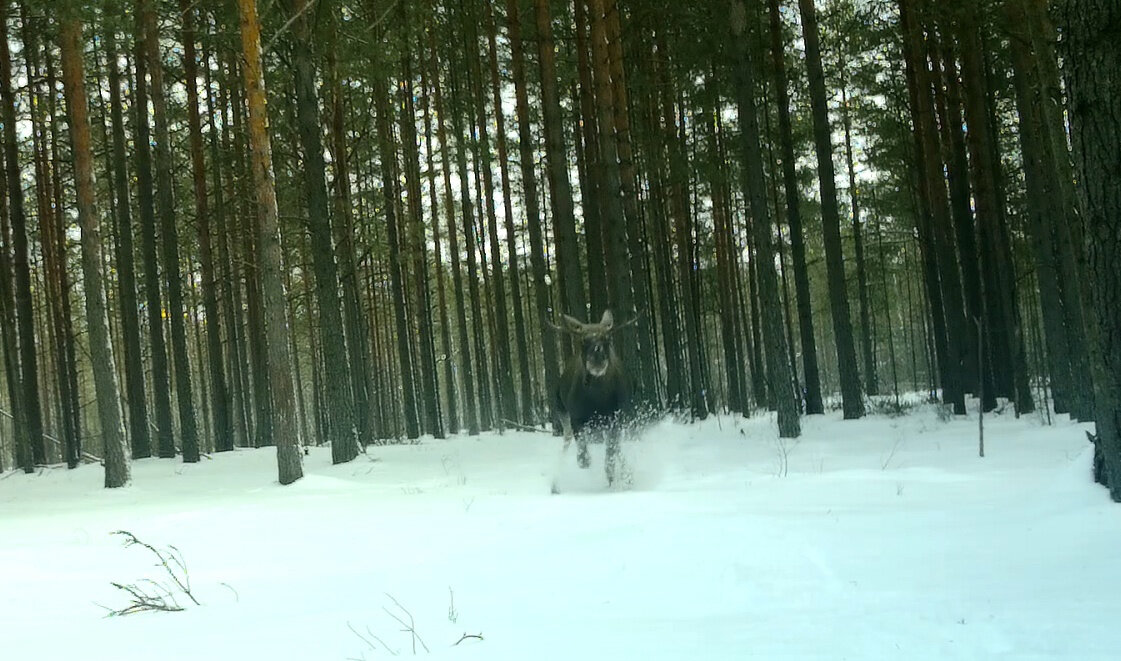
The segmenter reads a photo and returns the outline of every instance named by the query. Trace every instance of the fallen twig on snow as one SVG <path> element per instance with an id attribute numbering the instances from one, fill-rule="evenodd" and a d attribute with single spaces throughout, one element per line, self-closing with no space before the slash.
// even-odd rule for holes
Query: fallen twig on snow
<path id="1" fill-rule="evenodd" d="M 457 642 L 451 646 L 457 646 L 465 640 L 470 639 L 474 639 L 483 640 L 483 636 L 481 633 L 477 634 L 469 634 L 465 632 Z"/>
<path id="2" fill-rule="evenodd" d="M 184 610 L 176 597 L 177 592 L 187 596 L 196 605 L 201 605 L 191 591 L 189 574 L 181 552 L 175 546 L 169 545 L 166 550 L 161 550 L 139 539 L 131 532 L 120 530 L 111 534 L 125 536 L 124 547 L 141 546 L 149 550 L 158 560 L 157 566 L 162 567 L 177 589 L 151 579 L 143 579 L 132 584 L 123 584 L 111 581 L 112 586 L 130 595 L 130 602 L 127 607 L 119 609 L 104 608 L 109 611 L 109 616 L 118 616 L 147 611 L 157 611 L 172 612 Z"/>
<path id="3" fill-rule="evenodd" d="M 509 427 L 515 429 L 522 431 L 544 433 L 551 433 L 551 430 L 547 427 L 541 427 L 528 425 L 515 421 L 509 419 L 503 418 L 502 422 Z"/>
<path id="4" fill-rule="evenodd" d="M 403 627 L 402 631 L 410 634 L 412 638 L 412 646 L 413 654 L 416 655 L 416 644 L 418 640 L 426 652 L 430 653 L 430 651 L 415 629 L 415 621 L 411 613 L 405 608 L 390 593 L 385 593 L 388 598 L 392 600 L 397 607 L 408 617 L 409 621 L 407 624 L 404 620 L 384 606 L 383 610 L 394 619 Z"/>

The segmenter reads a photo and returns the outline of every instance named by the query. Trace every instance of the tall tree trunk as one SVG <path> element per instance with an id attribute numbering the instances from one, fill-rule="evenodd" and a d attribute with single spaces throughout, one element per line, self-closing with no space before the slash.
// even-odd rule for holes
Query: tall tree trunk
<path id="1" fill-rule="evenodd" d="M 437 134 L 441 147 L 441 159 L 443 179 L 445 218 L 451 259 L 453 294 L 455 301 L 456 324 L 458 333 L 459 355 L 458 363 L 462 372 L 465 401 L 464 414 L 468 435 L 476 435 L 480 432 L 478 400 L 476 396 L 476 385 L 464 299 L 466 290 L 463 282 L 459 242 L 455 219 L 451 177 L 452 172 L 451 151 L 446 128 L 444 108 L 439 69 L 435 69 L 433 79 L 437 120 Z M 436 61 L 436 45 L 433 37 L 429 44 L 433 60 Z M 461 133 L 456 130 L 457 152 L 463 149 Z"/>
<path id="2" fill-rule="evenodd" d="M 608 283 L 611 304 L 617 316 L 625 320 L 636 317 L 633 271 L 628 253 L 626 212 L 623 201 L 626 192 L 623 187 L 616 131 L 616 101 L 612 84 L 610 48 L 608 41 L 605 0 L 589 0 L 593 73 L 596 90 L 599 153 L 604 173 L 604 189 L 603 226 Z M 640 404 L 651 399 L 654 384 L 647 382 L 649 375 L 642 367 L 645 361 L 640 359 L 639 334 L 632 328 L 621 334 L 621 359 L 630 371 L 635 401 Z"/>
<path id="3" fill-rule="evenodd" d="M 931 25 L 928 47 L 937 116 L 950 199 L 951 234 L 956 245 L 962 291 L 963 321 L 961 356 L 962 389 L 975 394 L 979 392 L 981 375 L 978 371 L 978 346 L 975 329 L 981 315 L 981 282 L 971 204 L 967 157 L 962 126 L 961 97 L 956 65 L 950 45 L 943 43 Z"/>
<path id="4" fill-rule="evenodd" d="M 237 197 L 241 202 L 239 213 L 240 225 L 237 229 L 241 244 L 241 258 L 246 294 L 246 326 L 248 333 L 247 341 L 250 357 L 255 421 L 253 439 L 254 447 L 268 447 L 276 443 L 273 415 L 273 397 L 270 391 L 270 356 L 265 326 L 265 315 L 262 289 L 260 252 L 255 238 L 259 231 L 259 206 L 262 202 L 256 199 L 256 181 L 246 155 L 251 147 L 247 141 L 247 132 L 244 127 L 246 107 L 235 90 L 232 101 L 234 108 L 232 122 L 236 168 Z M 237 85 L 231 81 L 230 88 L 244 93 L 245 84 Z M 229 71 L 233 75 L 235 67 L 231 64 Z"/>
<path id="5" fill-rule="evenodd" d="M 650 282 L 646 261 L 646 247 L 644 222 L 638 207 L 637 180 L 630 127 L 630 104 L 628 98 L 624 63 L 621 20 L 617 0 L 604 0 L 604 17 L 613 101 L 613 127 L 617 134 L 616 138 L 623 207 L 626 223 L 625 232 L 629 257 L 629 270 L 636 316 L 641 308 L 647 317 L 634 326 L 638 361 L 634 367 L 639 370 L 641 389 L 638 395 L 639 403 L 645 405 L 657 404 L 659 375 L 656 344 L 654 338 L 657 311 L 648 306 Z"/>
<path id="6" fill-rule="evenodd" d="M 863 233 L 852 145 L 852 126 L 847 89 L 842 85 L 842 110 L 845 146 L 845 156 L 848 173 L 850 204 L 851 208 L 855 257 L 858 280 L 859 313 L 861 321 L 861 342 L 864 364 L 865 389 L 868 395 L 879 395 L 878 380 L 872 342 L 873 331 L 871 319 Z"/>
<path id="7" fill-rule="evenodd" d="M 1099 0 L 1066 0 L 1058 5 L 1065 36 L 1062 42 L 1069 103 L 1075 172 L 1079 183 L 1078 200 L 1085 224 L 1085 255 L 1088 275 L 1092 283 L 1093 301 L 1092 338 L 1097 345 L 1092 348 L 1095 389 L 1095 418 L 1104 469 L 1099 476 L 1106 484 L 1114 501 L 1121 502 L 1121 300 L 1121 271 L 1117 267 L 1121 260 L 1121 183 L 1116 176 L 1121 150 L 1117 137 L 1121 132 L 1121 117 L 1116 110 L 1121 94 L 1121 82 L 1115 73 L 1121 69 L 1121 55 L 1114 26 L 1121 24 L 1121 9 L 1116 4 Z"/>
<path id="8" fill-rule="evenodd" d="M 362 317 L 359 297 L 358 262 L 354 238 L 355 230 L 351 184 L 351 176 L 345 120 L 343 89 L 338 63 L 338 43 L 337 24 L 340 19 L 336 7 L 331 14 L 327 53 L 327 73 L 331 121 L 329 125 L 334 173 L 334 204 L 333 225 L 339 273 L 342 286 L 343 316 L 350 370 L 355 425 L 360 443 L 369 443 L 372 430 L 371 419 L 371 399 L 369 336 Z"/>
<path id="9" fill-rule="evenodd" d="M 471 27 L 465 31 L 465 44 L 471 93 L 468 97 L 474 99 L 475 120 L 477 125 L 477 139 L 476 177 L 481 176 L 484 194 L 480 202 L 480 214 L 486 213 L 486 232 L 489 242 L 492 290 L 491 303 L 493 307 L 487 307 L 488 321 L 492 328 L 492 340 L 500 347 L 510 347 L 509 326 L 506 293 L 506 279 L 503 273 L 494 196 L 492 161 L 481 58 L 479 51 L 477 24 L 481 18 L 473 9 L 467 14 Z M 496 362 L 494 376 L 497 383 L 497 410 L 500 416 L 499 427 L 506 427 L 505 420 L 516 421 L 518 417 L 511 362 L 512 352 L 503 350 L 491 352 Z M 496 109 L 496 114 L 501 114 L 500 104 Z M 485 260 L 486 249 L 480 247 Z"/>
<path id="10" fill-rule="evenodd" d="M 432 92 L 429 76 L 439 76 L 439 70 L 434 48 L 430 48 L 421 64 L 422 108 L 425 135 L 427 168 L 434 248 L 433 252 L 437 295 L 437 303 L 443 359 L 444 382 L 447 396 L 446 417 L 446 427 L 451 434 L 460 430 L 458 392 L 456 385 L 450 324 L 448 311 L 439 217 L 439 195 L 436 179 L 435 156 L 433 145 L 432 114 L 430 105 Z M 433 27 L 428 24 L 429 45 L 435 36 Z M 450 203 L 444 212 L 452 211 Z"/>
<path id="11" fill-rule="evenodd" d="M 409 217 L 407 237 L 408 251 L 412 258 L 414 309 L 413 315 L 417 322 L 418 333 L 419 367 L 425 430 L 437 438 L 445 438 L 440 412 L 430 286 L 428 261 L 423 218 L 419 148 L 417 144 L 416 119 L 413 86 L 412 59 L 408 49 L 403 49 L 402 77 L 398 86 L 401 99 L 399 104 L 405 160 L 405 174 Z M 398 4 L 404 26 L 406 44 L 410 41 L 411 30 L 406 5 Z"/>
<path id="12" fill-rule="evenodd" d="M 763 341 L 766 346 L 768 393 L 776 410 L 780 438 L 792 438 L 800 436 L 800 425 L 796 395 L 793 390 L 794 381 L 790 363 L 786 359 L 786 340 L 783 330 L 781 300 L 774 264 L 772 221 L 766 199 L 763 163 L 755 97 L 755 66 L 748 46 L 746 13 L 742 0 L 732 0 L 730 9 L 731 33 L 734 57 L 732 61 L 736 93 L 737 110 L 741 128 L 741 144 L 744 167 L 741 174 L 744 194 L 750 205 L 757 255 L 757 269 L 763 317 Z"/>
<path id="13" fill-rule="evenodd" d="M 76 8 L 69 7 L 62 22 L 60 38 L 64 85 L 73 151 L 79 225 L 81 229 L 82 265 L 90 349 L 94 378 L 99 421 L 105 454 L 105 486 L 109 488 L 124 486 L 130 479 L 128 453 L 121 416 L 119 391 L 114 364 L 112 343 L 109 334 L 105 283 L 101 274 L 102 260 L 98 212 L 96 203 L 90 128 L 83 73 L 81 27 L 76 15 Z"/>
<path id="14" fill-rule="evenodd" d="M 140 18 L 144 26 L 144 45 L 151 85 L 150 89 L 155 129 L 155 162 L 157 178 L 157 208 L 160 221 L 160 241 L 167 292 L 167 314 L 170 320 L 173 360 L 181 439 L 181 448 L 184 462 L 197 462 L 199 458 L 199 441 L 193 399 L 185 323 L 177 224 L 175 208 L 169 123 L 157 18 L 153 0 L 140 0 Z"/>
<path id="15" fill-rule="evenodd" d="M 794 316 L 791 312 L 791 297 L 789 279 L 789 265 L 787 261 L 784 248 L 786 241 L 783 236 L 782 224 L 779 218 L 781 214 L 781 204 L 778 191 L 778 177 L 779 167 L 776 160 L 772 128 L 769 114 L 764 114 L 763 140 L 766 139 L 767 159 L 771 174 L 769 190 L 770 194 L 770 209 L 774 212 L 777 232 L 777 261 L 780 271 L 784 324 L 788 354 L 796 395 L 796 402 L 799 406 L 799 414 L 801 410 L 803 389 L 799 381 L 796 354 L 796 344 L 793 331 L 793 322 Z M 767 105 L 767 98 L 764 87 L 763 104 Z"/>
<path id="16" fill-rule="evenodd" d="M 577 245 L 572 193 L 569 177 L 569 163 L 564 141 L 562 115 L 557 87 L 556 56 L 549 0 L 535 0 L 535 8 L 538 36 L 542 110 L 546 141 L 546 155 L 557 255 L 557 268 L 561 293 L 560 302 L 563 311 L 578 318 L 587 318 L 586 301 Z"/>
<path id="17" fill-rule="evenodd" d="M 535 148 L 530 117 L 528 91 L 518 0 L 507 0 L 506 15 L 508 26 L 508 39 L 511 50 L 511 65 L 515 89 L 516 110 L 518 119 L 519 157 L 525 217 L 529 235 L 531 269 L 538 326 L 541 330 L 541 342 L 546 383 L 550 389 L 558 383 L 559 374 L 556 338 L 542 321 L 548 318 L 551 298 L 546 280 L 548 273 L 545 261 L 541 211 L 534 168 Z"/>
<path id="18" fill-rule="evenodd" d="M 584 166 L 577 169 L 582 176 L 580 184 L 582 198 L 588 286 L 589 318 L 595 321 L 610 305 L 603 227 L 604 199 L 603 181 L 605 177 L 598 142 L 598 122 L 596 108 L 596 91 L 592 81 L 592 73 L 588 35 L 587 0 L 574 0 L 573 7 L 578 82 L 577 91 L 579 114 L 580 133 L 575 140 L 578 164 L 582 161 Z"/>
<path id="19" fill-rule="evenodd" d="M 24 408 L 22 404 L 23 393 L 19 359 L 16 314 L 12 270 L 12 244 L 6 171 L 7 167 L 5 160 L 0 157 L 0 164 L 3 168 L 5 184 L 0 189 L 0 334 L 2 338 L 4 359 L 4 375 L 9 398 L 8 403 L 11 409 L 14 447 L 14 458 L 16 465 L 25 469 L 30 462 L 30 445 L 26 438 Z M 0 71 L 1 79 L 4 71 Z"/>
<path id="20" fill-rule="evenodd" d="M 688 404 L 694 417 L 702 420 L 706 418 L 709 410 L 702 368 L 703 338 L 697 310 L 701 302 L 693 293 L 696 275 L 690 201 L 688 194 L 688 159 L 685 151 L 669 83 L 670 79 L 664 36 L 660 31 L 656 39 L 657 50 L 660 56 L 655 62 L 660 65 L 656 73 L 657 85 L 661 92 L 661 106 L 664 129 L 664 138 L 669 148 L 669 183 L 677 257 L 677 269 L 683 309 L 686 346 L 686 359 L 688 363 Z"/>
<path id="21" fill-rule="evenodd" d="M 665 355 L 666 373 L 666 401 L 671 410 L 681 410 L 685 404 L 683 399 L 687 375 L 682 352 L 678 314 L 679 304 L 673 273 L 674 263 L 671 255 L 672 235 L 665 165 L 666 151 L 657 116 L 657 99 L 651 98 L 646 102 L 643 120 L 643 130 L 647 137 L 647 149 L 649 154 L 650 201 L 654 255 L 656 270 L 661 337 Z M 651 60 L 658 56 L 650 53 Z"/>
<path id="22" fill-rule="evenodd" d="M 163 309 L 156 239 L 156 228 L 148 99 L 146 39 L 143 21 L 137 11 L 134 58 L 135 82 L 133 91 L 134 125 L 134 145 L 137 169 L 138 204 L 140 218 L 145 306 L 147 310 L 151 367 L 150 378 L 156 417 L 157 453 L 160 458 L 173 458 L 176 454 L 170 396 L 169 367 L 163 325 Z"/>
<path id="23" fill-rule="evenodd" d="M 290 0 L 289 12 L 296 16 L 292 34 L 292 55 L 296 92 L 296 110 L 299 138 L 303 156 L 302 170 L 304 191 L 307 202 L 307 222 L 319 315 L 318 329 L 325 364 L 329 366 L 325 373 L 326 396 L 327 440 L 331 443 L 333 464 L 344 463 L 355 458 L 359 451 L 355 426 L 349 362 L 345 342 L 338 286 L 338 276 L 331 226 L 317 92 L 317 78 L 311 44 L 313 36 L 308 14 L 304 10 L 305 0 Z"/>
<path id="24" fill-rule="evenodd" d="M 391 282 L 398 354 L 401 370 L 404 408 L 405 434 L 410 439 L 419 438 L 420 431 L 413 364 L 409 343 L 409 326 L 406 313 L 405 281 L 405 270 L 401 262 L 401 243 L 398 227 L 398 214 L 400 202 L 395 171 L 395 141 L 392 135 L 391 120 L 393 116 L 380 60 L 376 57 L 372 57 L 373 78 L 377 136 L 383 189 L 386 200 L 385 208 Z"/>
<path id="25" fill-rule="evenodd" d="M 1025 175 L 1037 268 L 1040 272 L 1040 293 L 1049 355 L 1053 372 L 1056 412 L 1069 412 L 1077 419 L 1089 419 L 1092 414 L 1092 395 L 1078 383 L 1088 370 L 1079 260 L 1075 258 L 1070 226 L 1078 226 L 1070 191 L 1060 175 L 1060 169 L 1068 169 L 1065 140 L 1053 139 L 1049 106 L 1054 103 L 1045 84 L 1046 75 L 1044 61 L 1049 56 L 1043 47 L 1033 11 L 1026 0 L 1010 0 L 1004 4 L 1010 27 L 1014 80 Z"/>
<path id="26" fill-rule="evenodd" d="M 40 405 L 38 363 L 36 352 L 27 227 L 15 124 L 15 97 L 11 82 L 11 61 L 8 39 L 7 19 L 9 4 L 5 2 L 0 13 L 0 100 L 3 125 L 4 156 L 11 220 L 15 293 L 15 309 L 18 334 L 22 387 L 22 421 L 26 432 L 21 446 L 17 447 L 17 461 L 28 474 L 34 470 L 34 465 L 45 461 L 46 453 L 43 438 L 42 411 Z"/>
<path id="27" fill-rule="evenodd" d="M 502 107 L 502 96 L 496 40 L 497 29 L 491 2 L 487 0 L 486 9 L 486 21 L 488 36 L 488 58 L 493 105 L 496 123 L 496 144 L 502 190 L 504 220 L 509 268 L 510 302 L 513 310 L 515 342 L 518 368 L 519 393 L 517 410 L 521 413 L 517 420 L 523 424 L 529 423 L 532 418 L 531 385 L 529 367 L 526 322 L 524 316 L 512 202 L 512 193 L 509 174 L 505 114 Z M 492 252 L 497 260 L 499 254 L 494 245 L 497 241 L 497 232 L 492 229 Z M 496 296 L 501 298 L 501 283 L 497 283 Z M 506 321 L 499 315 L 500 333 Z M 501 270 L 495 266 L 496 281 Z M 515 411 L 512 399 L 509 408 Z"/>
<path id="28" fill-rule="evenodd" d="M 832 151 L 831 129 L 829 122 L 816 11 L 813 0 L 799 0 L 805 46 L 810 95 L 822 206 L 822 218 L 830 303 L 838 361 L 838 371 L 840 379 L 844 419 L 861 418 L 865 412 L 862 399 L 846 284 Z"/>
<path id="29" fill-rule="evenodd" d="M 198 80 L 194 20 L 194 9 L 190 0 L 179 0 L 182 29 L 183 58 L 186 80 L 188 123 L 190 135 L 190 146 L 201 272 L 203 304 L 206 316 L 206 327 L 210 400 L 213 414 L 213 430 L 216 447 L 220 451 L 233 450 L 233 431 L 230 413 L 230 400 L 224 368 L 221 329 L 223 322 L 218 303 L 218 286 L 215 273 L 211 227 L 211 213 L 209 207 L 197 84 Z"/>
<path id="30" fill-rule="evenodd" d="M 975 5 L 964 8 L 959 25 L 959 41 L 961 45 L 961 70 L 965 121 L 971 129 L 966 133 L 975 209 L 980 239 L 983 268 L 985 275 L 985 287 L 990 299 L 998 303 L 994 306 L 986 306 L 986 314 L 999 317 L 1002 323 L 987 322 L 988 328 L 998 327 L 1004 331 L 998 336 L 991 332 L 989 346 L 1007 351 L 1012 374 L 1016 412 L 1025 413 L 1034 409 L 1028 377 L 1026 354 L 1016 295 L 1015 273 L 1011 258 L 1010 241 L 1003 217 L 1004 211 L 997 194 L 998 183 L 993 156 L 996 152 L 995 138 L 989 128 L 984 66 L 981 59 L 983 46 L 980 31 L 980 13 Z"/>
<path id="31" fill-rule="evenodd" d="M 145 382 L 141 350 L 132 220 L 128 186 L 128 167 L 121 95 L 121 85 L 116 44 L 116 29 L 110 25 L 105 31 L 112 134 L 112 153 L 114 164 L 114 191 L 116 198 L 116 260 L 122 324 L 130 442 L 132 457 L 136 459 L 151 456 L 151 440 L 149 432 Z"/>
<path id="32" fill-rule="evenodd" d="M 80 458 L 81 428 L 75 344 L 70 301 L 70 278 L 67 260 L 67 236 L 64 215 L 57 195 L 61 182 L 57 122 L 55 108 L 54 65 L 49 60 L 45 76 L 38 62 L 39 46 L 34 37 L 42 27 L 29 17 L 25 7 L 21 4 L 20 9 L 25 57 L 29 74 L 35 181 L 46 306 L 48 310 L 46 325 L 54 360 L 54 366 L 45 365 L 44 375 L 54 374 L 63 442 L 63 456 L 69 468 L 76 468 Z M 50 96 L 43 95 L 38 80 L 49 83 Z M 49 405 L 45 410 L 44 428 L 49 429 Z M 43 118 L 44 111 L 50 111 L 49 121 Z M 50 360 L 51 354 L 45 354 L 45 360 Z"/>
<path id="33" fill-rule="evenodd" d="M 295 406 L 287 336 L 288 330 L 283 289 L 278 212 L 273 174 L 270 137 L 267 130 L 266 99 L 261 57 L 260 30 L 255 0 L 238 0 L 241 38 L 244 58 L 244 74 L 249 118 L 248 127 L 252 174 L 259 208 L 260 279 L 262 284 L 266 325 L 269 381 L 272 395 L 272 427 L 277 442 L 278 472 L 280 484 L 289 484 L 302 477 L 299 429 L 294 416 Z"/>
<path id="34" fill-rule="evenodd" d="M 716 109 L 720 103 L 710 75 L 706 78 L 705 87 L 711 105 L 704 110 L 705 139 L 710 161 L 710 194 L 712 198 L 712 212 L 716 253 L 717 287 L 717 299 L 720 307 L 721 337 L 723 348 L 723 363 L 727 386 L 727 405 L 733 411 L 747 414 L 751 408 L 747 405 L 746 387 L 745 360 L 739 353 L 739 337 L 736 331 L 736 320 L 739 309 L 735 298 L 736 284 L 732 263 L 733 249 L 729 227 L 731 220 L 727 202 L 724 198 L 724 169 L 719 161 L 721 155 L 717 147 Z"/>
<path id="35" fill-rule="evenodd" d="M 228 97 L 224 77 L 220 78 L 218 89 L 214 89 L 208 54 L 204 48 L 203 57 L 210 142 L 211 168 L 215 201 L 215 225 L 218 241 L 219 281 L 225 284 L 221 287 L 223 314 L 226 320 L 228 369 L 231 380 L 231 398 L 235 444 L 244 447 L 250 444 L 248 369 L 245 358 L 246 352 L 243 334 L 243 312 L 240 283 L 240 266 L 231 259 L 231 252 L 236 240 L 233 228 L 237 210 L 229 213 L 226 207 L 226 199 L 234 199 L 229 174 L 231 168 L 223 169 L 220 148 L 227 150 L 230 144 L 228 115 L 226 113 Z M 218 114 L 222 120 L 221 134 L 217 129 L 215 118 Z M 218 72 L 221 72 L 221 62 L 217 61 Z M 219 97 L 216 106 L 215 96 Z"/>
<path id="36" fill-rule="evenodd" d="M 470 140 L 465 134 L 462 121 L 463 107 L 460 102 L 462 96 L 456 71 L 453 64 L 450 78 L 452 97 L 450 110 L 453 128 L 456 138 L 456 157 L 460 189 L 464 245 L 468 270 L 468 291 L 473 311 L 472 324 L 477 375 L 478 411 L 481 430 L 489 430 L 492 426 L 492 412 L 489 373 L 486 360 L 487 354 L 483 340 L 483 327 L 486 322 L 486 313 L 483 306 L 479 283 L 479 271 L 476 253 L 476 236 L 474 212 L 471 195 L 467 156 Z"/>
<path id="37" fill-rule="evenodd" d="M 917 0 L 900 0 L 900 7 L 909 90 L 912 99 L 912 111 L 919 177 L 920 197 L 924 202 L 920 230 L 920 239 L 925 227 L 924 256 L 928 294 L 932 311 L 936 351 L 942 379 L 943 401 L 952 405 L 956 414 L 965 413 L 962 371 L 965 323 L 959 271 L 953 239 L 937 130 L 933 114 L 932 86 L 922 41 L 922 32 L 916 10 Z"/>

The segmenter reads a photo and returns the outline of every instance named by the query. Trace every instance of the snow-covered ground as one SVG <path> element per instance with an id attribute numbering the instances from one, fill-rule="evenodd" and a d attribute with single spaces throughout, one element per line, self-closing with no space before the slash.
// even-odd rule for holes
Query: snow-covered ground
<path id="1" fill-rule="evenodd" d="M 589 472 L 575 468 L 574 447 L 562 461 L 559 439 L 537 432 L 370 448 L 370 457 L 331 467 L 329 450 L 312 447 L 301 482 L 278 486 L 273 450 L 236 451 L 192 465 L 153 459 L 134 463 L 132 487 L 105 491 L 100 466 L 52 470 L 40 475 L 5 474 L 0 481 L 0 654 L 4 659 L 373 659 L 413 655 L 463 659 L 708 659 L 781 658 L 877 659 L 1112 658 L 1121 647 L 1121 509 L 1088 479 L 1092 454 L 1081 425 L 1007 416 L 986 420 L 987 458 L 977 458 L 976 418 L 944 422 L 928 406 L 903 417 L 841 422 L 838 414 L 806 420 L 798 443 L 779 443 L 770 418 L 721 418 L 694 425 L 660 423 L 624 446 L 635 484 L 627 491 L 606 490 L 599 445 Z M 185 611 L 108 617 L 102 607 L 123 608 L 127 597 L 109 584 L 166 578 L 144 549 L 124 547 L 111 533 L 122 528 L 157 546 L 177 545 L 186 561 L 198 607 L 181 597 Z M 401 629 L 411 616 L 417 639 Z"/>

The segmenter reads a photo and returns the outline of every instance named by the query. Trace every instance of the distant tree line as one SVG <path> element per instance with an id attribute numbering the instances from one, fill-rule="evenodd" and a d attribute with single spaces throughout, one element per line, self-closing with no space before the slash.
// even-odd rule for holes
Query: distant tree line
<path id="1" fill-rule="evenodd" d="M 723 0 L 689 3 L 660 0 L 303 0 L 35 2 L 0 2 L 0 94 L 4 179 L 0 208 L 1 469 L 102 458 L 108 487 L 128 482 L 128 457 L 183 458 L 241 447 L 278 446 L 281 482 L 299 479 L 301 444 L 330 444 L 335 463 L 352 460 L 367 444 L 550 424 L 549 391 L 571 346 L 548 325 L 562 313 L 591 321 L 608 308 L 629 324 L 618 344 L 641 408 L 698 420 L 714 413 L 774 410 L 782 436 L 798 436 L 801 417 L 836 408 L 849 420 L 898 403 L 901 391 L 924 390 L 961 416 L 971 396 L 985 409 L 1043 410 L 1097 423 L 1098 478 L 1121 500 L 1121 378 L 1121 161 L 1116 3 L 1099 0 Z"/>

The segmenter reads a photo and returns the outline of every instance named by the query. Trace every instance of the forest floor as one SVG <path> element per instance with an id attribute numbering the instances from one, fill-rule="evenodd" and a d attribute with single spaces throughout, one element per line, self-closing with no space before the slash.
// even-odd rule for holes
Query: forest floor
<path id="1" fill-rule="evenodd" d="M 977 458 L 977 417 L 946 421 L 927 405 L 905 415 L 841 422 L 839 413 L 804 420 L 804 436 L 796 442 L 779 442 L 771 416 L 714 418 L 699 424 L 658 423 L 623 445 L 634 483 L 627 490 L 607 490 L 601 445 L 594 447 L 591 470 L 576 469 L 573 447 L 562 459 L 559 438 L 529 431 L 377 448 L 349 464 L 333 466 L 326 448 L 310 448 L 302 481 L 279 487 L 273 450 L 243 450 L 210 457 L 195 465 L 153 458 L 135 462 L 131 487 L 106 491 L 97 465 L 0 476 L 0 648 L 7 659 L 374 659 L 412 655 L 465 659 L 714 659 L 775 658 L 880 659 L 1111 658 L 1121 646 L 1121 509 L 1090 481 L 1091 450 L 1082 426 L 1060 417 L 1046 427 L 1038 415 L 986 417 L 986 458 Z M 174 544 L 185 560 L 196 605 L 180 593 L 184 611 L 106 617 L 107 610 L 127 607 L 130 597 L 110 584 L 171 583 L 147 549 L 123 546 L 119 529 L 159 548 Z"/>

